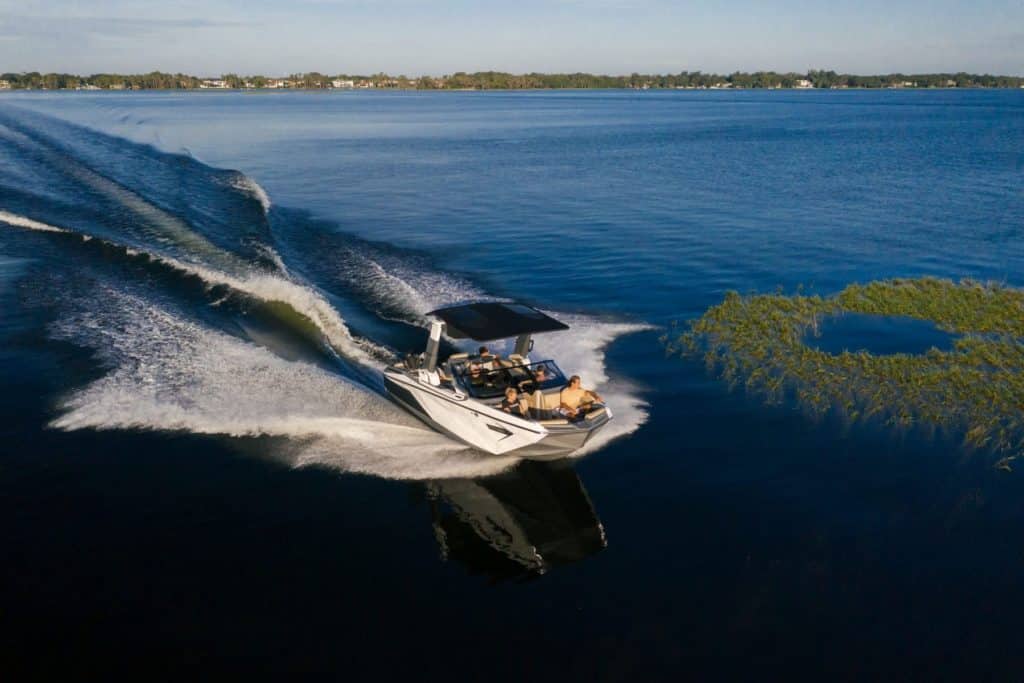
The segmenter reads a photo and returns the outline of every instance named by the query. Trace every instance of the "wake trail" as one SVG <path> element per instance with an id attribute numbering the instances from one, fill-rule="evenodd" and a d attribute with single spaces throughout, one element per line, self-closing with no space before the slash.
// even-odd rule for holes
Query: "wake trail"
<path id="1" fill-rule="evenodd" d="M 224 286 L 267 303 L 277 302 L 285 304 L 312 322 L 324 336 L 333 349 L 345 357 L 371 367 L 379 367 L 382 361 L 391 355 L 388 351 L 366 340 L 355 338 L 337 312 L 317 291 L 275 274 L 261 271 L 249 265 L 243 273 L 234 274 L 193 262 L 189 262 L 157 252 L 139 249 L 105 239 L 95 238 L 105 244 L 122 249 L 129 255 L 143 254 L 152 260 L 182 273 L 199 278 L 209 286 Z M 44 232 L 74 234 L 86 242 L 94 237 L 71 229 L 54 226 L 0 209 L 0 221 L 13 226 Z"/>
<path id="2" fill-rule="evenodd" d="M 516 458 L 488 458 L 421 426 L 419 422 L 382 397 L 305 361 L 287 361 L 262 348 L 197 324 L 141 297 L 107 286 L 89 298 L 83 309 L 59 320 L 50 331 L 54 337 L 95 348 L 102 361 L 112 368 L 106 376 L 64 398 L 59 408 L 64 412 L 50 423 L 56 429 L 127 429 L 177 431 L 234 437 L 283 436 L 285 443 L 272 451 L 273 456 L 295 467 L 315 465 L 397 479 L 430 479 L 494 474 L 512 465 Z"/>

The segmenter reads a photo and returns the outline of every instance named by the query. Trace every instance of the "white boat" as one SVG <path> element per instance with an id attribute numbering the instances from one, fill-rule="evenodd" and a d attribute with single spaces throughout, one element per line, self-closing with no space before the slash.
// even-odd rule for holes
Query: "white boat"
<path id="1" fill-rule="evenodd" d="M 568 326 L 532 307 L 521 303 L 481 302 L 448 307 L 431 312 L 432 322 L 425 351 L 386 368 L 383 374 L 385 387 L 390 397 L 414 415 L 435 429 L 478 449 L 493 454 L 507 454 L 536 459 L 552 459 L 564 456 L 580 448 L 613 417 L 610 408 L 600 403 L 591 404 L 572 420 L 557 413 L 560 392 L 568 382 L 553 359 L 534 361 L 528 356 L 533 346 L 532 335 L 567 330 Z M 479 343 L 515 338 L 514 352 L 505 359 L 483 358 L 465 353 L 453 353 L 441 363 L 438 359 L 443 333 L 453 339 L 471 339 Z M 509 385 L 521 390 L 529 406 L 528 417 L 503 411 L 499 406 Z M 538 382 L 540 368 L 544 370 L 543 380 Z"/>

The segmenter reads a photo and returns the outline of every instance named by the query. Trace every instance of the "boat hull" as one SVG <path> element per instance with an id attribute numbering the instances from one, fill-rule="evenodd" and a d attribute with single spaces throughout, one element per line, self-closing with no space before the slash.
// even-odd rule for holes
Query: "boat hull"
<path id="1" fill-rule="evenodd" d="M 594 419 L 571 422 L 560 420 L 545 424 L 512 416 L 463 395 L 421 383 L 415 376 L 388 368 L 384 373 L 384 384 L 389 396 L 402 407 L 434 429 L 475 448 L 494 454 L 512 454 L 518 457 L 540 460 L 553 460 L 563 457 L 585 445 L 611 418 L 607 410 Z"/>

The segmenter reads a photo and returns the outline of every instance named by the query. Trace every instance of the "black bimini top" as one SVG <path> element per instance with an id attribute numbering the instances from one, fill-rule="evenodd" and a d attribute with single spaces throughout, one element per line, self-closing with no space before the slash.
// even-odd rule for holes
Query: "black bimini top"
<path id="1" fill-rule="evenodd" d="M 453 338 L 468 338 L 478 341 L 488 341 L 519 336 L 525 334 L 565 330 L 569 327 L 534 308 L 520 303 L 484 302 L 459 305 L 434 310 L 428 314 L 438 317 L 446 323 L 447 334 Z"/>

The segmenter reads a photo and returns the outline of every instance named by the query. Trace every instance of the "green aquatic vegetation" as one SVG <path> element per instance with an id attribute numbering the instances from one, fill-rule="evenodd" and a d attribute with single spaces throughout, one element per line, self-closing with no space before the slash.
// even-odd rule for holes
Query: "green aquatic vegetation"
<path id="1" fill-rule="evenodd" d="M 923 278 L 890 280 L 851 285 L 834 296 L 726 293 L 725 299 L 680 331 L 677 327 L 661 338 L 668 353 L 700 358 L 732 386 L 740 385 L 776 404 L 791 392 L 808 411 L 820 415 L 838 409 L 852 421 L 875 419 L 897 428 L 917 427 L 963 434 L 965 445 L 998 454 L 997 468 L 1009 469 L 1011 461 L 1024 454 L 1024 291 L 990 283 Z M 806 345 L 807 335 L 817 336 L 821 320 L 846 313 L 909 317 L 932 321 L 942 330 L 960 335 L 948 352 L 932 348 L 925 353 L 878 355 L 863 351 L 832 354 Z"/>

